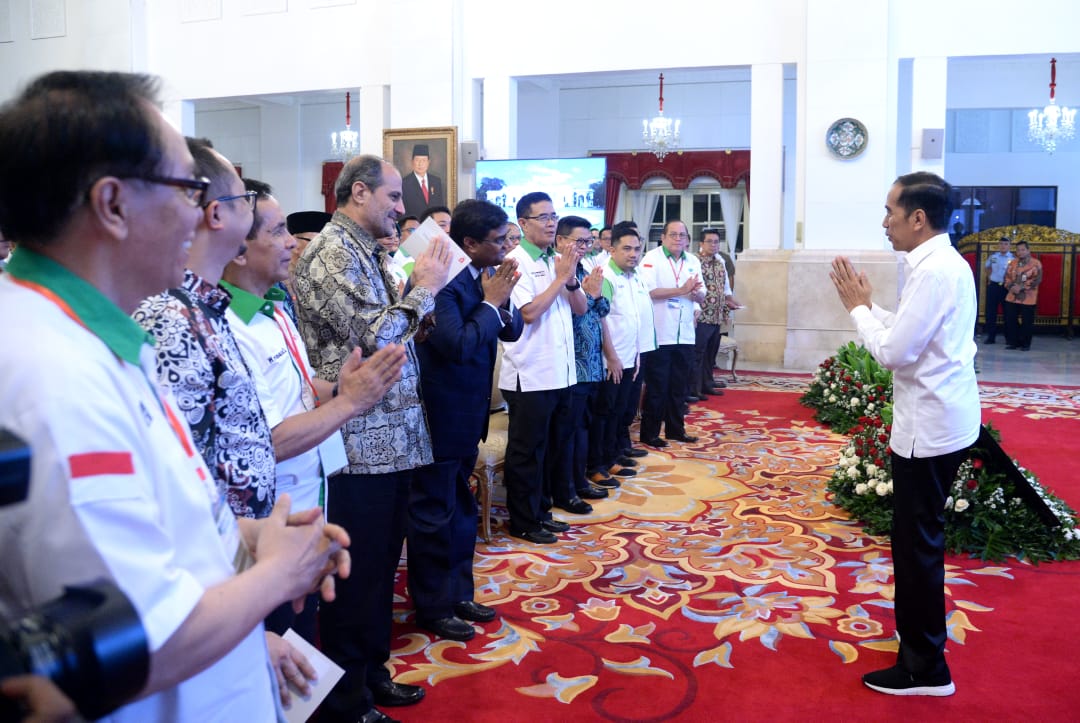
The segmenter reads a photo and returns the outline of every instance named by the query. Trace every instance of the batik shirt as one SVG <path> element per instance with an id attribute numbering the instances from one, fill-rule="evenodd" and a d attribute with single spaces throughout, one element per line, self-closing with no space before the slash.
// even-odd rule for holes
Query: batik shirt
<path id="1" fill-rule="evenodd" d="M 701 259 L 701 273 L 706 292 L 706 298 L 701 304 L 701 313 L 698 321 L 705 324 L 718 325 L 728 323 L 730 312 L 726 304 L 726 296 L 731 293 L 727 280 L 726 265 L 722 259 L 715 255 L 710 258 L 704 255 Z"/>
<path id="2" fill-rule="evenodd" d="M 594 299 L 589 297 L 586 312 L 581 315 L 573 315 L 573 322 L 575 360 L 578 382 L 599 382 L 604 380 L 605 372 L 602 345 L 602 333 L 601 318 L 607 316 L 610 310 L 610 296 L 602 295 Z M 583 263 L 579 263 L 576 274 L 579 283 L 585 278 L 586 272 Z"/>
<path id="3" fill-rule="evenodd" d="M 1040 261 L 1030 255 L 1025 261 L 1015 257 L 1009 264 L 1004 277 L 1004 284 L 1008 292 L 1005 301 L 1025 305 L 1035 305 L 1038 297 L 1038 287 L 1043 277 L 1043 269 Z M 1020 285 L 1020 291 L 1014 294 L 1010 288 L 1014 285 Z"/>
<path id="4" fill-rule="evenodd" d="M 228 292 L 187 270 L 181 286 L 142 301 L 132 317 L 156 339 L 155 354 L 159 381 L 171 389 L 190 427 L 198 449 L 219 486 L 223 487 L 234 514 L 241 517 L 262 518 L 269 515 L 275 501 L 275 457 L 270 430 L 258 399 L 253 381 L 224 315 L 230 300 Z"/>
<path id="5" fill-rule="evenodd" d="M 404 296 L 400 295 L 381 246 L 353 220 L 339 211 L 308 246 L 296 266 L 294 284 L 300 328 L 312 365 L 320 378 L 333 381 L 338 378 L 340 367 L 354 348 L 360 348 L 366 358 L 387 344 L 405 343 L 407 358 L 399 380 L 375 406 L 348 421 L 343 429 L 350 474 L 383 474 L 420 467 L 433 461 L 430 435 L 420 393 L 418 365 L 412 341 L 423 317 L 434 310 L 434 296 L 424 287 L 414 287 Z"/>

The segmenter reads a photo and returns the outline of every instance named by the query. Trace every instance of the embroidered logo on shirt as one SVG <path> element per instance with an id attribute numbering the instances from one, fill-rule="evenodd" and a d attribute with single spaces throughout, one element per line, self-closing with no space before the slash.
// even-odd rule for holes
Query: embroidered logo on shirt
<path id="1" fill-rule="evenodd" d="M 130 452 L 116 452 L 95 452 L 70 455 L 68 459 L 72 479 L 103 475 L 127 475 L 134 474 L 133 458 Z"/>

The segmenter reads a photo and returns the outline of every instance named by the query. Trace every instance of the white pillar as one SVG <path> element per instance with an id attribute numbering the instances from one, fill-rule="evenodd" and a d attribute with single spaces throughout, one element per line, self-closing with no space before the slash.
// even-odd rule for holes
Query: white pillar
<path id="1" fill-rule="evenodd" d="M 912 69 L 912 110 L 910 147 L 911 151 L 910 164 L 911 171 L 928 171 L 944 176 L 944 148 L 937 149 L 941 154 L 939 158 L 931 159 L 923 158 L 923 129 L 944 129 L 946 120 L 948 62 L 946 57 L 914 58 Z M 943 134 L 936 143 L 943 146 L 944 141 Z"/>
<path id="2" fill-rule="evenodd" d="M 783 64 L 753 64 L 751 72 L 751 160 L 748 247 L 755 250 L 778 249 L 782 247 L 783 194 L 782 189 L 783 167 L 783 123 L 784 71 Z"/>
<path id="3" fill-rule="evenodd" d="M 383 130 L 389 126 L 390 100 L 390 88 L 386 85 L 371 85 L 360 88 L 359 114 L 360 151 L 366 154 L 383 155 Z"/>
<path id="4" fill-rule="evenodd" d="M 497 159 L 507 159 L 516 158 L 518 142 L 517 137 L 517 126 L 518 88 L 516 79 L 505 76 L 484 78 L 483 87 L 483 135 L 482 144 L 486 158 Z"/>

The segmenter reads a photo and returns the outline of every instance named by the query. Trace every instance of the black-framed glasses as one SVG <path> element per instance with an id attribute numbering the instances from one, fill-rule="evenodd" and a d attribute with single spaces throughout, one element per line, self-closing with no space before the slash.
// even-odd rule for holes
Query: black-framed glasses
<path id="1" fill-rule="evenodd" d="M 552 213 L 546 213 L 533 216 L 524 216 L 525 219 L 538 221 L 543 224 L 546 224 L 550 222 L 557 222 L 559 218 L 558 214 Z"/>
<path id="2" fill-rule="evenodd" d="M 257 191 L 247 191 L 241 194 L 222 196 L 212 200 L 223 203 L 226 202 L 241 199 L 245 199 L 250 208 L 254 209 L 258 193 Z M 208 201 L 206 205 L 210 205 Z"/>
<path id="3" fill-rule="evenodd" d="M 171 186 L 180 190 L 188 202 L 193 206 L 200 206 L 211 183 L 206 177 L 192 178 L 181 178 L 149 174 L 145 175 L 127 177 L 147 182 Z"/>

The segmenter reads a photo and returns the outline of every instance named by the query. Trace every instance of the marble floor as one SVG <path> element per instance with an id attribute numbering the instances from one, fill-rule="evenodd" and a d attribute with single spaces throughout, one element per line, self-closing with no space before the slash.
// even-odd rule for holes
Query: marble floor
<path id="1" fill-rule="evenodd" d="M 1080 339 L 1054 335 L 1038 335 L 1034 337 L 1030 351 L 1007 350 L 1001 335 L 994 345 L 983 345 L 981 335 L 977 340 L 979 347 L 976 359 L 980 381 L 1080 386 Z M 811 372 L 814 370 L 786 369 L 740 360 L 738 366 L 740 371 L 758 371 Z"/>

